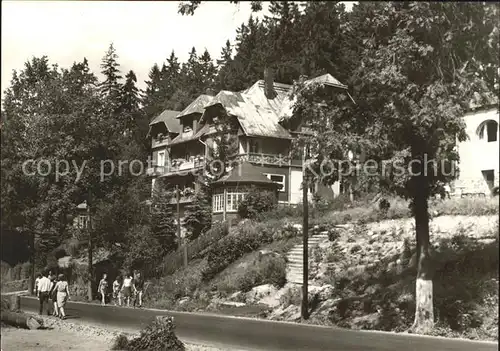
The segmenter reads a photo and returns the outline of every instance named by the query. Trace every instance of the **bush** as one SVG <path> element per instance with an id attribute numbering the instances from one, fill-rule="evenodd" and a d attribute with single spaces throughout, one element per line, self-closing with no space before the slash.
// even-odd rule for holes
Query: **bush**
<path id="1" fill-rule="evenodd" d="M 158 318 L 149 325 L 141 332 L 140 336 L 130 341 L 125 343 L 123 337 L 119 337 L 122 343 L 126 344 L 126 348 L 123 350 L 130 351 L 141 351 L 143 350 L 158 351 L 168 350 L 173 351 L 184 351 L 186 346 L 178 339 L 174 332 L 175 327 L 173 317 L 162 316 Z M 115 343 L 116 345 L 119 341 L 117 339 Z"/>
<path id="2" fill-rule="evenodd" d="M 245 292 L 250 291 L 253 287 L 265 284 L 271 284 L 279 288 L 283 287 L 286 282 L 286 262 L 283 257 L 273 256 L 268 256 L 259 261 L 244 274 L 239 277 L 236 282 L 237 290 Z"/>
<path id="3" fill-rule="evenodd" d="M 111 350 L 127 350 L 129 344 L 129 340 L 128 339 L 124 334 L 120 334 L 114 339 L 113 344 L 111 348 Z"/>
<path id="4" fill-rule="evenodd" d="M 209 280 L 228 266 L 235 261 L 240 258 L 245 254 L 253 251 L 264 245 L 273 241 L 273 232 L 264 226 L 256 224 L 250 221 L 244 221 L 236 228 L 236 232 L 225 237 L 210 247 L 207 253 L 208 265 L 202 274 L 205 281 Z"/>
<path id="5" fill-rule="evenodd" d="M 238 207 L 238 215 L 242 218 L 256 219 L 259 214 L 270 211 L 276 208 L 277 200 L 276 193 L 272 191 L 263 190 L 252 187 L 249 192 L 246 196 L 244 200 L 240 201 Z"/>

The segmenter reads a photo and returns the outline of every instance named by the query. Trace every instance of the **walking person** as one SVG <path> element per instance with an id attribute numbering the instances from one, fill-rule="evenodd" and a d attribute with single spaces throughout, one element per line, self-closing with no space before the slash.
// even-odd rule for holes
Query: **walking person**
<path id="1" fill-rule="evenodd" d="M 142 308 L 142 302 L 144 287 L 144 280 L 142 277 L 140 272 L 137 272 L 133 282 L 135 293 L 134 306 L 135 308 L 137 301 L 140 309 L 141 306 Z"/>
<path id="2" fill-rule="evenodd" d="M 104 273 L 102 278 L 99 283 L 98 289 L 98 293 L 102 294 L 101 295 L 101 305 L 105 305 L 106 303 L 105 298 L 106 300 L 107 287 L 108 289 L 107 275 L 108 274 Z"/>
<path id="3" fill-rule="evenodd" d="M 37 298 L 38 296 L 39 291 L 38 287 L 38 284 L 41 278 L 42 278 L 42 274 L 41 273 L 37 273 L 37 274 L 34 285 L 34 293 Z"/>
<path id="4" fill-rule="evenodd" d="M 55 274 L 51 280 L 51 289 L 49 293 L 49 299 L 50 303 L 53 307 L 53 311 L 52 315 L 54 316 L 58 316 L 59 314 L 57 302 L 57 294 L 56 285 L 58 281 L 59 280 L 55 278 Z"/>
<path id="5" fill-rule="evenodd" d="M 114 281 L 112 286 L 113 292 L 113 298 L 115 306 L 116 306 L 118 302 L 119 307 L 120 306 L 122 305 L 121 296 L 121 291 L 120 293 L 121 287 L 120 276 L 117 276 Z"/>
<path id="6" fill-rule="evenodd" d="M 133 279 L 131 274 L 126 274 L 124 279 L 123 280 L 122 291 L 122 295 L 127 304 L 127 307 L 130 307 L 130 301 L 133 290 Z"/>
<path id="7" fill-rule="evenodd" d="M 49 294 L 49 293 L 51 289 L 51 282 L 49 278 L 47 277 L 47 273 L 45 272 L 43 273 L 42 274 L 42 278 L 39 280 L 38 285 L 39 308 L 39 314 L 42 315 L 43 311 L 44 304 L 48 304 Z M 49 312 L 49 307 L 47 307 L 47 314 L 50 315 Z"/>
<path id="8" fill-rule="evenodd" d="M 60 274 L 58 278 L 59 281 L 58 281 L 56 285 L 57 297 L 57 305 L 59 312 L 58 317 L 64 320 L 66 317 L 64 308 L 67 301 L 70 299 L 69 288 L 68 282 L 63 274 Z"/>

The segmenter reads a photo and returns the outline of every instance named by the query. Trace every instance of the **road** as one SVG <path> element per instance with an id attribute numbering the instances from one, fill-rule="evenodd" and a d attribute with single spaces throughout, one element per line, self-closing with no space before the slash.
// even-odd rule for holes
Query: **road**
<path id="1" fill-rule="evenodd" d="M 76 302 L 69 302 L 66 309 L 68 316 L 101 324 L 111 325 L 129 330 L 139 330 L 148 324 L 158 315 L 169 315 L 175 318 L 177 336 L 185 341 L 217 346 L 223 345 L 227 348 L 235 350 L 274 351 L 303 350 L 314 351 L 337 350 L 348 351 L 352 350 L 377 351 L 414 351 L 418 350 L 463 351 L 488 351 L 498 350 L 498 343 L 488 342 L 479 342 L 464 340 L 370 331 L 356 331 L 337 328 L 317 326 L 295 323 L 279 322 L 201 313 L 190 313 L 151 309 L 137 309 L 109 306 L 105 306 Z M 39 301 L 35 298 L 23 296 L 21 300 L 21 309 L 27 311 L 37 311 Z"/>

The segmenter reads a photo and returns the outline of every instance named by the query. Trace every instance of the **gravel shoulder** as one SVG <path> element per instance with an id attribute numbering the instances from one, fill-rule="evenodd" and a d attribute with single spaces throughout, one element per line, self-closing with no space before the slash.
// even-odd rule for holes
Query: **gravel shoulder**
<path id="1" fill-rule="evenodd" d="M 85 351 L 89 350 L 96 351 L 106 351 L 111 350 L 114 338 L 120 334 L 125 334 L 129 338 L 138 335 L 138 333 L 130 330 L 123 331 L 103 326 L 92 325 L 81 321 L 76 322 L 69 320 L 62 321 L 52 317 L 33 315 L 39 318 L 43 319 L 43 324 L 45 329 L 35 330 L 20 329 L 2 325 L 1 332 L 1 351 L 21 350 L 25 351 L 44 350 L 64 350 Z M 217 348 L 209 346 L 186 343 L 186 351 L 232 351 L 229 349 Z"/>

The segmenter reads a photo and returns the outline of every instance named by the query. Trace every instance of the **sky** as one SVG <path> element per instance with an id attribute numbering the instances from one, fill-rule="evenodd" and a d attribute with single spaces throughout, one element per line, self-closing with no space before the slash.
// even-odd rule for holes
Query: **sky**
<path id="1" fill-rule="evenodd" d="M 99 75 L 101 60 L 112 41 L 117 52 L 123 75 L 131 69 L 137 74 L 139 88 L 144 88 L 148 73 L 154 63 L 162 64 L 174 49 L 181 62 L 186 61 L 189 52 L 194 45 L 200 55 L 207 48 L 213 59 L 219 58 L 221 50 L 228 38 L 233 43 L 236 36 L 236 28 L 248 20 L 251 13 L 250 2 L 241 2 L 235 5 L 224 1 L 203 2 L 192 17 L 178 14 L 178 2 L 172 1 L 40 1 L 2 1 L 1 85 L 2 97 L 5 89 L 9 86 L 13 71 L 22 69 L 25 62 L 34 56 L 39 57 L 47 55 L 51 64 L 57 64 L 62 67 L 69 67 L 74 61 L 82 61 L 85 56 L 88 60 L 91 70 Z M 268 10 L 264 10 L 256 16 L 263 16 Z M 353 4 L 346 2 L 346 6 L 349 10 Z"/>

